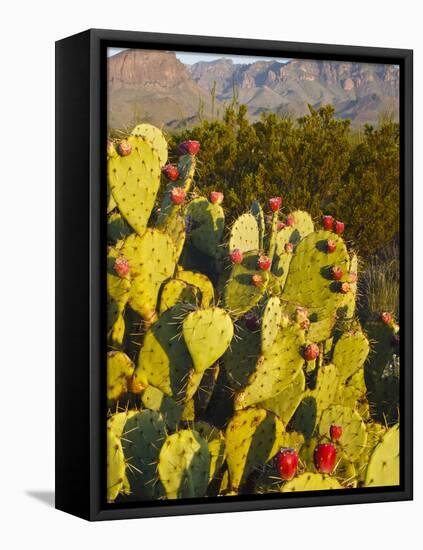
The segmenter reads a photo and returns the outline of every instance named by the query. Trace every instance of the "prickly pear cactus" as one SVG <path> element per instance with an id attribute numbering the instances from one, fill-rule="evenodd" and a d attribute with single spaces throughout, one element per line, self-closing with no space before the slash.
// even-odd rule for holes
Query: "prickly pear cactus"
<path id="1" fill-rule="evenodd" d="M 310 472 L 306 472 L 281 486 L 281 493 L 290 492 L 302 492 L 318 490 L 326 490 L 341 489 L 342 487 L 336 478 L 327 475 Z"/>
<path id="2" fill-rule="evenodd" d="M 367 468 L 364 486 L 369 487 L 392 486 L 399 485 L 399 463 L 400 451 L 399 426 L 395 425 L 386 432 L 381 441 L 374 450 L 370 458 Z"/>
<path id="3" fill-rule="evenodd" d="M 141 236 L 146 228 L 153 209 L 160 184 L 161 168 L 160 158 L 149 142 L 142 137 L 129 136 L 127 140 L 130 150 L 130 154 L 125 156 L 117 155 L 108 159 L 108 182 L 114 199 L 120 212 L 131 227 Z"/>
<path id="4" fill-rule="evenodd" d="M 108 142 L 107 320 L 107 498 L 109 502 L 142 501 L 276 493 L 301 492 L 399 485 L 399 325 L 390 312 L 376 312 L 361 327 L 357 305 L 360 287 L 358 279 L 360 260 L 343 239 L 344 224 L 325 215 L 322 230 L 306 211 L 285 212 L 282 197 L 270 197 L 266 207 L 256 201 L 228 226 L 223 194 L 216 190 L 202 197 L 201 161 L 197 162 L 201 144 L 192 140 L 180 144 L 178 162 L 172 150 L 168 165 L 168 145 L 161 130 L 143 122 L 124 139 Z M 288 450 L 293 463 L 284 462 Z"/>
<path id="5" fill-rule="evenodd" d="M 281 439 L 284 429 L 283 425 L 276 415 L 264 409 L 250 408 L 236 413 L 229 423 L 225 434 L 227 458 L 231 488 L 235 492 L 244 483 L 255 468 L 271 459 L 279 449 Z"/>
<path id="6" fill-rule="evenodd" d="M 207 442 L 195 430 L 181 430 L 167 437 L 160 451 L 158 463 L 158 472 L 160 480 L 165 489 L 167 498 L 171 499 L 204 496 L 206 492 L 209 480 L 211 457 Z"/>
<path id="7" fill-rule="evenodd" d="M 184 320 L 182 329 L 185 342 L 190 353 L 196 371 L 201 373 L 214 364 L 225 352 L 231 343 L 233 336 L 233 323 L 228 313 L 224 310 L 220 308 L 214 307 L 215 308 L 203 309 L 189 313 Z"/>

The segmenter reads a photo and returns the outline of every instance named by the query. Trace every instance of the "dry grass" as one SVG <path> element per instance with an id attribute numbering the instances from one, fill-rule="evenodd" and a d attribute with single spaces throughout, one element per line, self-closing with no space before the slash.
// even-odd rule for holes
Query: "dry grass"
<path id="1" fill-rule="evenodd" d="M 392 313 L 397 317 L 399 313 L 399 300 L 400 270 L 399 249 L 397 244 L 393 243 L 384 249 L 382 252 L 368 260 L 367 264 L 361 276 L 360 290 L 361 298 L 359 308 L 361 317 L 366 320 L 383 311 L 388 311 Z"/>

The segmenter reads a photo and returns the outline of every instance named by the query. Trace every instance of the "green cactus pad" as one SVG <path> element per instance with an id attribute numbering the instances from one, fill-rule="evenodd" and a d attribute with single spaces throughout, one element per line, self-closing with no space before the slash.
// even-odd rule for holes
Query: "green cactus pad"
<path id="1" fill-rule="evenodd" d="M 157 465 L 160 449 L 166 438 L 166 432 L 165 423 L 161 414 L 155 411 L 143 410 L 132 416 L 126 421 L 121 440 L 127 466 L 127 475 L 131 490 L 131 497 L 138 499 L 156 499 L 164 495 L 163 488 L 157 478 Z"/>
<path id="2" fill-rule="evenodd" d="M 294 227 L 285 227 L 277 233 L 275 241 L 275 252 L 272 264 L 272 273 L 278 277 L 281 287 L 284 287 L 288 274 L 291 261 L 294 253 L 285 251 L 285 246 L 289 243 L 294 244 L 292 240 L 294 232 Z"/>
<path id="3" fill-rule="evenodd" d="M 124 489 L 126 474 L 126 466 L 120 438 L 115 432 L 108 427 L 107 434 L 107 498 L 108 502 L 113 502 Z"/>
<path id="4" fill-rule="evenodd" d="M 168 218 L 167 222 L 161 229 L 165 232 L 171 237 L 174 244 L 176 253 L 175 255 L 176 261 L 178 261 L 183 249 L 186 239 L 186 223 L 183 217 L 179 211 L 176 211 L 174 215 Z"/>
<path id="5" fill-rule="evenodd" d="M 141 399 L 142 405 L 147 409 L 154 411 L 160 412 L 169 430 L 174 431 L 181 419 L 182 411 L 182 406 L 170 397 L 165 395 L 162 391 L 150 385 L 142 392 Z"/>
<path id="6" fill-rule="evenodd" d="M 263 246 L 265 230 L 265 223 L 263 209 L 258 201 L 253 201 L 250 210 L 256 221 L 259 231 L 259 242 L 257 247 L 251 250 L 258 249 L 262 250 Z"/>
<path id="7" fill-rule="evenodd" d="M 341 489 L 343 488 L 336 478 L 326 475 L 310 472 L 306 472 L 286 483 L 281 488 L 281 492 L 302 492 L 322 490 Z"/>
<path id="8" fill-rule="evenodd" d="M 196 416 L 200 416 L 204 414 L 212 397 L 220 370 L 219 364 L 217 364 L 205 370 L 199 385 L 193 397 L 195 408 Z"/>
<path id="9" fill-rule="evenodd" d="M 124 316 L 121 314 L 119 314 L 116 319 L 108 333 L 108 338 L 109 344 L 112 349 L 117 349 L 121 348 L 125 336 L 125 332 L 126 328 Z"/>
<path id="10" fill-rule="evenodd" d="M 359 457 L 366 445 L 367 441 L 367 433 L 365 425 L 360 415 L 354 410 L 349 407 L 341 405 L 332 405 L 323 412 L 320 419 L 319 430 L 320 435 L 330 437 L 330 429 L 331 425 L 338 425 L 342 427 L 342 434 L 339 443 L 347 458 L 353 461 Z"/>
<path id="11" fill-rule="evenodd" d="M 274 342 L 268 352 L 260 356 L 257 362 L 256 368 L 249 378 L 246 386 L 242 390 L 238 392 L 235 398 L 235 409 L 244 408 L 271 398 L 277 395 L 290 385 L 301 369 L 304 362 L 302 354 L 302 348 L 305 341 L 304 332 L 297 326 L 291 325 L 284 328 L 280 328 Z"/>
<path id="12" fill-rule="evenodd" d="M 193 367 L 189 372 L 186 382 L 185 394 L 184 401 L 192 400 L 193 402 L 192 407 L 196 406 L 193 399 L 195 394 L 199 388 L 205 372 L 197 372 Z"/>
<path id="13" fill-rule="evenodd" d="M 400 482 L 400 430 L 398 424 L 388 430 L 383 437 L 381 441 L 374 450 L 370 458 L 365 477 L 365 487 L 397 486 Z"/>
<path id="14" fill-rule="evenodd" d="M 244 253 L 259 250 L 260 244 L 259 226 L 254 215 L 249 213 L 245 213 L 238 217 L 231 229 L 229 241 L 229 253 L 236 249 L 240 250 Z"/>
<path id="15" fill-rule="evenodd" d="M 353 319 L 355 313 L 356 307 L 357 285 L 357 280 L 353 281 L 351 278 L 353 273 L 357 276 L 359 266 L 358 257 L 354 252 L 351 256 L 350 263 L 349 273 L 347 279 L 349 283 L 350 287 L 350 291 L 344 297 L 343 304 L 341 308 L 343 315 L 342 315 L 345 320 L 349 320 Z"/>
<path id="16" fill-rule="evenodd" d="M 265 409 L 270 410 L 279 416 L 285 425 L 287 425 L 301 402 L 304 395 L 305 383 L 305 376 L 303 371 L 301 368 L 298 373 L 293 379 L 291 384 L 280 393 L 274 397 L 260 403 L 259 406 Z"/>
<path id="17" fill-rule="evenodd" d="M 229 346 L 233 337 L 234 330 L 232 321 L 229 315 L 221 308 L 214 307 L 207 309 L 201 309 L 188 314 L 183 323 L 183 335 L 194 364 L 194 367 L 197 372 L 204 372 L 204 370 L 213 365 L 225 352 Z"/>
<path id="18" fill-rule="evenodd" d="M 349 256 L 345 245 L 342 239 L 333 233 L 325 231 L 319 231 L 308 235 L 298 244 L 291 262 L 289 272 L 281 299 L 293 303 L 300 304 L 308 309 L 311 321 L 320 321 L 326 318 L 331 318 L 336 316 L 338 308 L 342 305 L 344 296 L 339 290 L 340 282 L 336 282 L 331 279 L 330 270 L 333 265 L 340 266 L 346 274 L 349 268 Z M 328 254 L 326 250 L 327 239 L 335 240 L 337 246 L 335 252 Z"/>
<path id="19" fill-rule="evenodd" d="M 108 502 L 113 502 L 119 494 L 130 494 L 130 489 L 126 473 L 126 464 L 121 443 L 121 437 L 126 421 L 137 413 L 134 411 L 126 410 L 126 411 L 114 414 L 109 417 L 107 421 L 107 496 Z"/>
<path id="20" fill-rule="evenodd" d="M 300 451 L 305 442 L 303 434 L 298 432 L 293 431 L 289 432 L 285 431 L 283 434 L 280 442 L 281 448 L 290 448 L 294 449 L 298 454 Z"/>
<path id="21" fill-rule="evenodd" d="M 144 320 L 149 321 L 154 317 L 160 288 L 163 282 L 173 275 L 176 261 L 175 254 L 175 248 L 170 237 L 157 229 L 147 229 L 142 237 L 131 235 L 125 240 L 120 250 L 129 262 L 132 283 L 129 300 L 131 307 L 142 316 Z"/>
<path id="22" fill-rule="evenodd" d="M 226 443 L 227 462 L 230 476 L 231 489 L 237 491 L 245 482 L 254 469 L 262 465 L 269 460 L 278 452 L 282 435 L 284 431 L 283 425 L 276 415 L 263 409 L 251 408 L 236 412 L 228 424 L 225 435 Z"/>
<path id="23" fill-rule="evenodd" d="M 211 459 L 209 480 L 211 481 L 219 471 L 223 464 L 226 456 L 225 447 L 225 441 L 223 433 L 218 429 L 203 421 L 198 421 L 193 423 L 190 427 L 194 430 L 207 442 Z"/>
<path id="24" fill-rule="evenodd" d="M 113 212 L 108 218 L 108 223 L 107 234 L 108 242 L 115 243 L 120 240 L 125 238 L 134 231 L 130 227 L 119 212 Z"/>
<path id="25" fill-rule="evenodd" d="M 213 285 L 210 280 L 207 276 L 201 273 L 190 271 L 179 270 L 176 275 L 177 279 L 179 279 L 185 282 L 190 285 L 197 287 L 201 292 L 201 307 L 207 308 L 214 304 L 214 289 Z"/>
<path id="26" fill-rule="evenodd" d="M 279 329 L 282 316 L 282 309 L 280 299 L 275 296 L 270 298 L 269 298 L 264 309 L 261 326 L 261 347 L 263 354 L 270 350 L 274 342 Z"/>
<path id="27" fill-rule="evenodd" d="M 367 468 L 370 460 L 370 458 L 376 447 L 382 440 L 384 435 L 388 431 L 386 427 L 378 423 L 374 422 L 368 422 L 366 425 L 368 436 L 367 445 L 359 459 L 355 464 L 358 476 L 359 481 L 364 485 L 365 480 L 367 472 Z"/>
<path id="28" fill-rule="evenodd" d="M 258 256 L 256 252 L 251 252 L 244 255 L 242 263 L 233 265 L 231 273 L 225 287 L 224 294 L 224 301 L 226 309 L 230 311 L 231 315 L 238 317 L 249 311 L 253 307 L 259 303 L 265 293 L 269 277 L 269 272 L 260 270 L 257 266 Z M 260 275 L 262 278 L 262 285 L 258 287 L 253 284 L 252 279 L 253 275 Z"/>
<path id="29" fill-rule="evenodd" d="M 331 334 L 336 322 L 336 317 L 328 317 L 318 321 L 312 321 L 308 330 L 307 337 L 310 342 L 318 343 L 326 341 L 330 338 Z"/>
<path id="30" fill-rule="evenodd" d="M 160 298 L 160 308 L 159 306 L 160 315 L 178 303 L 188 303 L 195 306 L 197 302 L 198 293 L 196 288 L 178 279 L 172 279 L 165 283 L 161 291 Z"/>
<path id="31" fill-rule="evenodd" d="M 206 198 L 198 198 L 191 201 L 187 206 L 186 213 L 191 219 L 192 227 L 190 234 L 190 238 L 195 247 L 200 251 L 208 256 L 215 257 L 223 234 L 224 226 L 224 214 L 221 205 L 210 203 Z"/>
<path id="32" fill-rule="evenodd" d="M 334 474 L 338 480 L 344 488 L 356 488 L 358 483 L 358 475 L 354 463 L 349 460 L 343 453 L 340 453 L 340 456 L 337 457 L 337 462 Z"/>
<path id="33" fill-rule="evenodd" d="M 249 376 L 255 371 L 256 363 L 261 351 L 261 339 L 260 332 L 251 332 L 246 330 L 242 333 L 242 338 L 234 338 L 231 345 L 231 349 L 226 352 L 224 359 L 224 365 L 228 380 L 232 388 L 237 390 L 247 385 Z"/>
<path id="34" fill-rule="evenodd" d="M 184 422 L 194 422 L 195 420 L 195 404 L 193 399 L 192 398 L 185 401 L 184 404 L 182 412 L 181 421 Z"/>
<path id="35" fill-rule="evenodd" d="M 117 206 L 112 194 L 110 188 L 109 184 L 107 184 L 107 214 L 110 214 Z"/>
<path id="36" fill-rule="evenodd" d="M 159 389 L 167 395 L 173 397 L 179 401 L 184 398 L 187 386 L 189 374 L 193 367 L 190 355 L 183 338 L 181 336 L 181 316 L 183 312 L 182 305 L 178 304 L 167 311 L 147 330 L 139 355 L 138 364 L 135 374 L 138 381 L 145 386 L 150 384 Z"/>
<path id="37" fill-rule="evenodd" d="M 369 343 L 362 331 L 358 330 L 344 333 L 342 335 L 336 343 L 334 347 L 332 360 L 341 376 L 344 380 L 348 378 L 358 371 L 363 365 L 367 358 L 369 351 Z"/>
<path id="38" fill-rule="evenodd" d="M 158 471 L 160 479 L 166 491 L 167 498 L 171 499 L 193 497 L 201 497 L 205 495 L 209 480 L 211 458 L 207 442 L 195 431 L 186 429 L 179 431 L 172 435 L 168 436 L 160 452 L 158 467 Z"/>
<path id="39" fill-rule="evenodd" d="M 296 244 L 308 235 L 314 232 L 314 225 L 311 217 L 306 211 L 297 210 L 289 214 L 294 218 L 294 224 L 295 225 L 291 226 L 293 230 L 290 242 Z"/>
<path id="40" fill-rule="evenodd" d="M 127 302 L 129 298 L 129 293 L 131 286 L 131 282 L 129 274 L 125 277 L 119 277 L 114 268 L 116 260 L 121 256 L 115 248 L 110 247 L 107 254 L 107 302 L 108 324 L 108 331 L 112 327 L 119 315 L 123 313 Z"/>
<path id="41" fill-rule="evenodd" d="M 306 395 L 301 402 L 294 414 L 290 423 L 290 428 L 295 431 L 302 433 L 306 440 L 310 440 L 315 430 L 317 419 L 317 406 L 315 398 L 310 395 Z"/>
<path id="42" fill-rule="evenodd" d="M 110 400 L 117 400 L 124 394 L 128 392 L 128 382 L 134 372 L 135 367 L 131 360 L 125 353 L 118 351 L 113 351 L 108 353 L 107 358 L 107 398 Z"/>
<path id="43" fill-rule="evenodd" d="M 160 167 L 162 167 L 166 164 L 168 157 L 168 147 L 167 142 L 162 132 L 156 127 L 147 123 L 143 123 L 138 125 L 132 130 L 131 135 L 145 139 L 156 153 L 159 158 L 160 163 Z"/>
<path id="44" fill-rule="evenodd" d="M 320 366 L 318 370 L 315 389 L 310 393 L 315 398 L 317 413 L 317 417 L 320 418 L 321 414 L 326 409 L 334 402 L 337 395 L 339 380 L 339 374 L 336 366 L 332 364 Z"/>
<path id="45" fill-rule="evenodd" d="M 108 180 L 113 196 L 121 213 L 129 224 L 140 236 L 144 233 L 154 205 L 160 184 L 160 161 L 158 155 L 151 147 L 147 141 L 140 137 L 130 136 L 127 140 L 132 147 L 132 153 L 127 156 L 116 156 L 108 159 Z"/>

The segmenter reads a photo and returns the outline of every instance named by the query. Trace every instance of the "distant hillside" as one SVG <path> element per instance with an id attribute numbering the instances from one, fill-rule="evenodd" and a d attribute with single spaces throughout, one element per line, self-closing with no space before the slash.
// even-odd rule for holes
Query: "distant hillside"
<path id="1" fill-rule="evenodd" d="M 338 118 L 351 118 L 353 125 L 367 123 L 375 124 L 381 115 L 389 115 L 397 120 L 399 113 L 399 68 L 395 66 L 325 61 L 292 60 L 284 64 L 272 61 L 260 61 L 249 65 L 235 64 L 229 59 L 185 65 L 177 59 L 175 53 L 143 50 L 127 50 L 108 59 L 109 103 L 109 127 L 120 128 L 133 125 L 141 120 L 171 129 L 193 124 L 203 118 L 207 118 L 221 114 L 225 106 L 235 98 L 238 102 L 247 104 L 250 118 L 255 119 L 263 112 L 287 113 L 295 117 L 303 115 L 307 110 L 307 105 L 334 104 Z M 211 91 L 214 87 L 216 96 L 213 107 Z"/>

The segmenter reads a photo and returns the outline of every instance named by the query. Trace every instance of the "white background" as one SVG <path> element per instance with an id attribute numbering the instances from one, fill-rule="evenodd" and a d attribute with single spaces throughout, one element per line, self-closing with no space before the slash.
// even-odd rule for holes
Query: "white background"
<path id="1" fill-rule="evenodd" d="M 418 0 L 386 1 L 356 0 L 349 2 L 322 0 L 289 2 L 264 0 L 252 2 L 245 0 L 166 0 L 146 2 L 142 0 L 75 0 L 48 2 L 44 0 L 3 2 L 1 13 L 0 96 L 1 184 L 0 351 L 0 542 L 7 550 L 26 546 L 49 549 L 105 548 L 169 548 L 175 549 L 264 548 L 339 548 L 347 550 L 361 548 L 396 549 L 401 546 L 415 548 L 421 543 L 423 449 L 421 395 L 423 366 L 419 357 L 421 322 L 416 318 L 415 384 L 416 388 L 415 502 L 143 520 L 91 524 L 54 510 L 51 506 L 54 474 L 53 399 L 54 377 L 54 285 L 53 216 L 54 190 L 54 41 L 91 27 L 332 43 L 410 48 L 415 49 L 415 174 L 416 248 L 421 250 L 423 235 L 421 219 L 422 193 L 422 21 Z M 422 308 L 422 296 L 416 272 L 416 311 Z M 423 267 L 417 256 L 415 266 Z"/>

